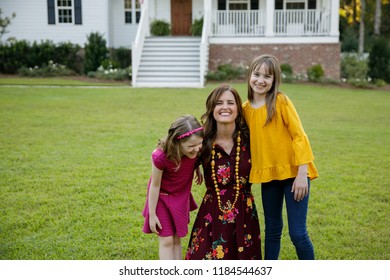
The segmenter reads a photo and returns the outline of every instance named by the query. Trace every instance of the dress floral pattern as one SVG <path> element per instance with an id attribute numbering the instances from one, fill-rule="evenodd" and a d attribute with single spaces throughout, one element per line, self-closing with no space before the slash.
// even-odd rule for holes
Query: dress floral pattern
<path id="1" fill-rule="evenodd" d="M 261 252 L 260 229 L 256 207 L 253 196 L 251 192 L 251 185 L 248 180 L 251 166 L 249 147 L 241 145 L 239 172 L 240 190 L 238 199 L 233 209 L 227 213 L 223 213 L 219 208 L 214 183 L 211 178 L 211 164 L 203 165 L 206 188 L 206 192 L 204 196 L 195 221 L 193 227 L 185 259 L 190 260 L 197 260 L 201 259 L 216 260 L 240 259 L 244 260 L 253 259 L 261 259 Z M 224 209 L 229 209 L 233 204 L 236 192 L 234 188 L 236 184 L 235 172 L 236 152 L 236 145 L 229 156 L 222 148 L 216 145 L 215 168 L 216 177 L 220 191 L 221 205 Z"/>

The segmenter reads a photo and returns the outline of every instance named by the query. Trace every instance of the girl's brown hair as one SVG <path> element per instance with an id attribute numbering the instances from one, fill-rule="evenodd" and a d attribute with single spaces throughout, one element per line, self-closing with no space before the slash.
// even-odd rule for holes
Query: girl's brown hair
<path id="1" fill-rule="evenodd" d="M 236 125 L 236 129 L 233 135 L 233 138 L 236 139 L 239 131 L 241 131 L 241 137 L 245 142 L 249 137 L 249 131 L 244 120 L 242 110 L 242 102 L 241 98 L 236 89 L 232 88 L 229 84 L 223 84 L 213 90 L 209 95 L 206 101 L 206 112 L 201 116 L 201 120 L 203 124 L 205 136 L 204 137 L 202 151 L 202 159 L 203 163 L 208 163 L 211 158 L 211 152 L 212 146 L 215 140 L 217 131 L 217 123 L 214 117 L 214 110 L 221 95 L 226 91 L 230 91 L 234 95 L 235 101 L 237 105 L 237 117 L 235 121 Z"/>
<path id="2" fill-rule="evenodd" d="M 279 62 L 277 58 L 271 55 L 266 54 L 258 57 L 253 60 L 250 66 L 248 73 L 247 85 L 248 91 L 248 99 L 251 103 L 254 97 L 254 93 L 250 85 L 250 78 L 253 72 L 258 70 L 263 64 L 265 67 L 265 71 L 269 74 L 274 76 L 273 84 L 269 92 L 266 93 L 266 100 L 267 118 L 265 124 L 266 125 L 271 121 L 276 111 L 276 99 L 278 94 L 282 94 L 279 91 L 279 87 L 281 83 L 281 71 Z"/>
<path id="3" fill-rule="evenodd" d="M 179 135 L 180 136 L 196 129 L 202 127 L 198 120 L 192 115 L 185 115 L 176 119 L 170 126 L 168 130 L 168 135 L 164 139 L 160 139 L 158 143 L 158 147 L 166 154 L 168 159 L 176 163 L 179 168 L 181 162 L 180 143 L 186 141 L 191 135 L 196 135 L 202 138 L 205 136 L 203 130 L 199 130 L 183 138 L 179 139 Z"/>

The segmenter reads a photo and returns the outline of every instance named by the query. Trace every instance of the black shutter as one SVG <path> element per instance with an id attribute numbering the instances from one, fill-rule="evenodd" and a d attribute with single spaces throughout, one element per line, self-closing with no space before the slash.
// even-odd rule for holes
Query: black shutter
<path id="1" fill-rule="evenodd" d="M 316 9 L 316 2 L 318 1 L 314 0 L 309 0 L 308 3 L 308 9 Z"/>
<path id="2" fill-rule="evenodd" d="M 218 0 L 218 10 L 226 10 L 226 0 Z"/>
<path id="3" fill-rule="evenodd" d="M 250 7 L 251 10 L 258 10 L 259 8 L 259 0 L 251 0 Z"/>
<path id="4" fill-rule="evenodd" d="M 82 13 L 81 0 L 74 0 L 74 6 L 75 20 L 75 24 L 80 25 L 82 24 Z"/>
<path id="5" fill-rule="evenodd" d="M 278 10 L 282 10 L 283 8 L 283 0 L 275 0 L 275 9 Z"/>
<path id="6" fill-rule="evenodd" d="M 55 18 L 55 4 L 54 0 L 47 0 L 48 14 L 48 24 L 54 24 L 56 23 Z"/>

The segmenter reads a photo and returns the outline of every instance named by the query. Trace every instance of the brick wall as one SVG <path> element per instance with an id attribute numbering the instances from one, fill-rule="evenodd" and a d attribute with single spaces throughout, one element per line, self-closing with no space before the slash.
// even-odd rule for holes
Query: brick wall
<path id="1" fill-rule="evenodd" d="M 335 44 L 275 44 L 253 45 L 248 44 L 242 45 L 232 45 L 210 44 L 209 49 L 209 71 L 215 71 L 218 65 L 228 63 L 236 66 L 240 65 L 246 67 L 248 67 L 253 59 L 258 56 L 264 54 L 271 54 L 277 57 L 281 64 L 286 63 L 290 64 L 293 69 L 294 75 L 303 74 L 306 76 L 306 69 L 316 64 L 320 64 L 324 70 L 325 77 L 335 80 L 339 80 L 340 76 L 340 43 Z"/>

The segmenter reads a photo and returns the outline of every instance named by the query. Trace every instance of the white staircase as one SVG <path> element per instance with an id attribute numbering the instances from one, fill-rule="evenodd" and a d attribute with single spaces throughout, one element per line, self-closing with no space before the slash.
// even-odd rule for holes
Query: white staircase
<path id="1" fill-rule="evenodd" d="M 146 37 L 143 48 L 139 67 L 136 79 L 132 84 L 136 87 L 202 87 L 200 76 L 200 49 L 201 37 Z"/>

